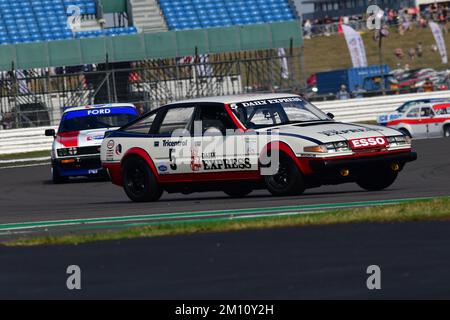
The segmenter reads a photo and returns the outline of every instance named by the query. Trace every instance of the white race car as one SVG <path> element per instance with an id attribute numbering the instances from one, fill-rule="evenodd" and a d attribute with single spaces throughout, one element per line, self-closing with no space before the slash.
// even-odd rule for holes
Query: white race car
<path id="1" fill-rule="evenodd" d="M 65 109 L 57 132 L 52 129 L 46 130 L 45 135 L 54 137 L 51 156 L 52 160 L 52 178 L 54 183 L 59 183 L 67 181 L 69 177 L 97 175 L 103 170 L 100 159 L 100 147 L 106 131 L 117 129 L 138 118 L 138 113 L 134 105 L 130 104 L 110 104 L 106 105 L 97 105 Z"/>
<path id="2" fill-rule="evenodd" d="M 395 111 L 388 114 L 379 115 L 377 118 L 377 123 L 380 125 L 387 125 L 388 122 L 393 121 L 402 117 L 408 111 L 413 107 L 416 106 L 426 104 L 450 103 L 450 100 L 445 98 L 437 98 L 433 99 L 427 99 L 413 100 L 406 102 L 399 107 Z"/>
<path id="3" fill-rule="evenodd" d="M 117 131 L 107 133 L 101 149 L 102 164 L 108 171 L 114 184 L 122 186 L 130 199 L 137 202 L 158 200 L 164 191 L 185 193 L 220 190 L 233 197 L 242 197 L 257 189 L 267 189 L 275 196 L 298 195 L 306 189 L 329 184 L 355 182 L 364 189 L 373 191 L 385 189 L 393 183 L 406 163 L 416 160 L 417 156 L 411 149 L 410 139 L 397 130 L 378 126 L 341 123 L 333 120 L 333 115 L 324 113 L 297 95 L 277 94 L 261 94 L 198 99 L 170 104 L 153 111 Z"/>
<path id="4" fill-rule="evenodd" d="M 408 108 L 398 117 L 387 122 L 386 126 L 396 129 L 413 138 L 438 138 L 443 137 L 450 138 L 450 103 L 439 103 L 437 104 L 424 104 L 414 105 Z"/>

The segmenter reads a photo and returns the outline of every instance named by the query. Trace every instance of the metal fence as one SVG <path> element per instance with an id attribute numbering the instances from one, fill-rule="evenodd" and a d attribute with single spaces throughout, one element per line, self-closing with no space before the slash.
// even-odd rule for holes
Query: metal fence
<path id="1" fill-rule="evenodd" d="M 83 71 L 82 66 L 78 67 L 79 72 L 73 72 L 74 68 L 58 68 L 54 70 L 13 70 L 2 74 L 0 78 L 0 105 L 2 129 L 23 128 L 40 126 L 57 125 L 64 108 L 84 105 L 121 102 L 133 103 L 143 112 L 167 103 L 184 99 L 207 96 L 237 94 L 247 92 L 298 91 L 301 86 L 301 57 L 299 51 L 291 49 L 267 50 L 225 54 L 192 56 L 175 59 L 163 59 L 122 64 L 104 64 L 93 66 L 95 71 Z"/>

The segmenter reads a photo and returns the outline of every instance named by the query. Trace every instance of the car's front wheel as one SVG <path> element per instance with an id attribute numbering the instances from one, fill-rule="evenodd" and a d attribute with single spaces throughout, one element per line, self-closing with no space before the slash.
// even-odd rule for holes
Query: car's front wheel
<path id="1" fill-rule="evenodd" d="M 368 191 L 380 191 L 385 189 L 392 185 L 396 180 L 398 175 L 398 171 L 395 171 L 390 168 L 381 168 L 377 169 L 373 169 L 359 177 L 356 182 L 362 188 Z"/>
<path id="2" fill-rule="evenodd" d="M 54 184 L 59 184 L 64 183 L 68 181 L 68 177 L 65 177 L 61 176 L 57 168 L 53 167 L 52 168 L 52 180 Z"/>
<path id="3" fill-rule="evenodd" d="M 449 138 L 450 138 L 450 125 L 448 125 L 444 127 L 444 137 Z"/>
<path id="4" fill-rule="evenodd" d="M 265 176 L 265 183 L 268 190 L 275 196 L 287 196 L 298 195 L 302 194 L 305 190 L 305 186 L 303 177 L 299 169 L 294 161 L 290 157 L 283 153 L 280 153 L 278 167 L 277 172 L 273 175 L 269 176 Z"/>
<path id="5" fill-rule="evenodd" d="M 153 173 L 147 163 L 141 158 L 136 156 L 132 156 L 125 160 L 123 167 L 123 179 L 125 192 L 130 199 L 135 202 L 150 202 L 159 200 L 164 190 L 159 186 Z"/>

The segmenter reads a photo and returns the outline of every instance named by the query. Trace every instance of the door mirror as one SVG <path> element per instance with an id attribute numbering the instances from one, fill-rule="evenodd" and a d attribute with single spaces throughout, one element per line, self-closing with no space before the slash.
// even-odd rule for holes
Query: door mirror
<path id="1" fill-rule="evenodd" d="M 333 113 L 327 113 L 327 116 L 332 119 L 336 118 L 335 117 Z"/>
<path id="2" fill-rule="evenodd" d="M 56 135 L 56 133 L 54 129 L 49 129 L 45 130 L 45 136 L 50 137 L 55 137 Z"/>

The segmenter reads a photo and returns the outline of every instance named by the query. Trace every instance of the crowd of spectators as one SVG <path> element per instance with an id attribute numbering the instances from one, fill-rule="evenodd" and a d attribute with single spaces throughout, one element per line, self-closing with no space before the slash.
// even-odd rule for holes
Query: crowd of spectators
<path id="1" fill-rule="evenodd" d="M 397 28 L 398 33 L 402 35 L 416 27 L 426 28 L 428 25 L 428 21 L 433 21 L 438 22 L 447 34 L 450 30 L 450 2 L 446 3 L 436 3 L 421 7 L 421 9 L 415 7 L 409 8 L 405 8 L 398 10 L 390 8 L 384 8 L 386 26 Z M 306 39 L 316 36 L 328 36 L 335 33 L 341 32 L 340 25 L 345 24 L 352 26 L 356 30 L 362 30 L 366 28 L 366 17 L 362 14 L 358 15 L 339 17 L 334 17 L 326 16 L 322 19 L 311 20 L 307 19 L 303 23 L 304 34 Z"/>

